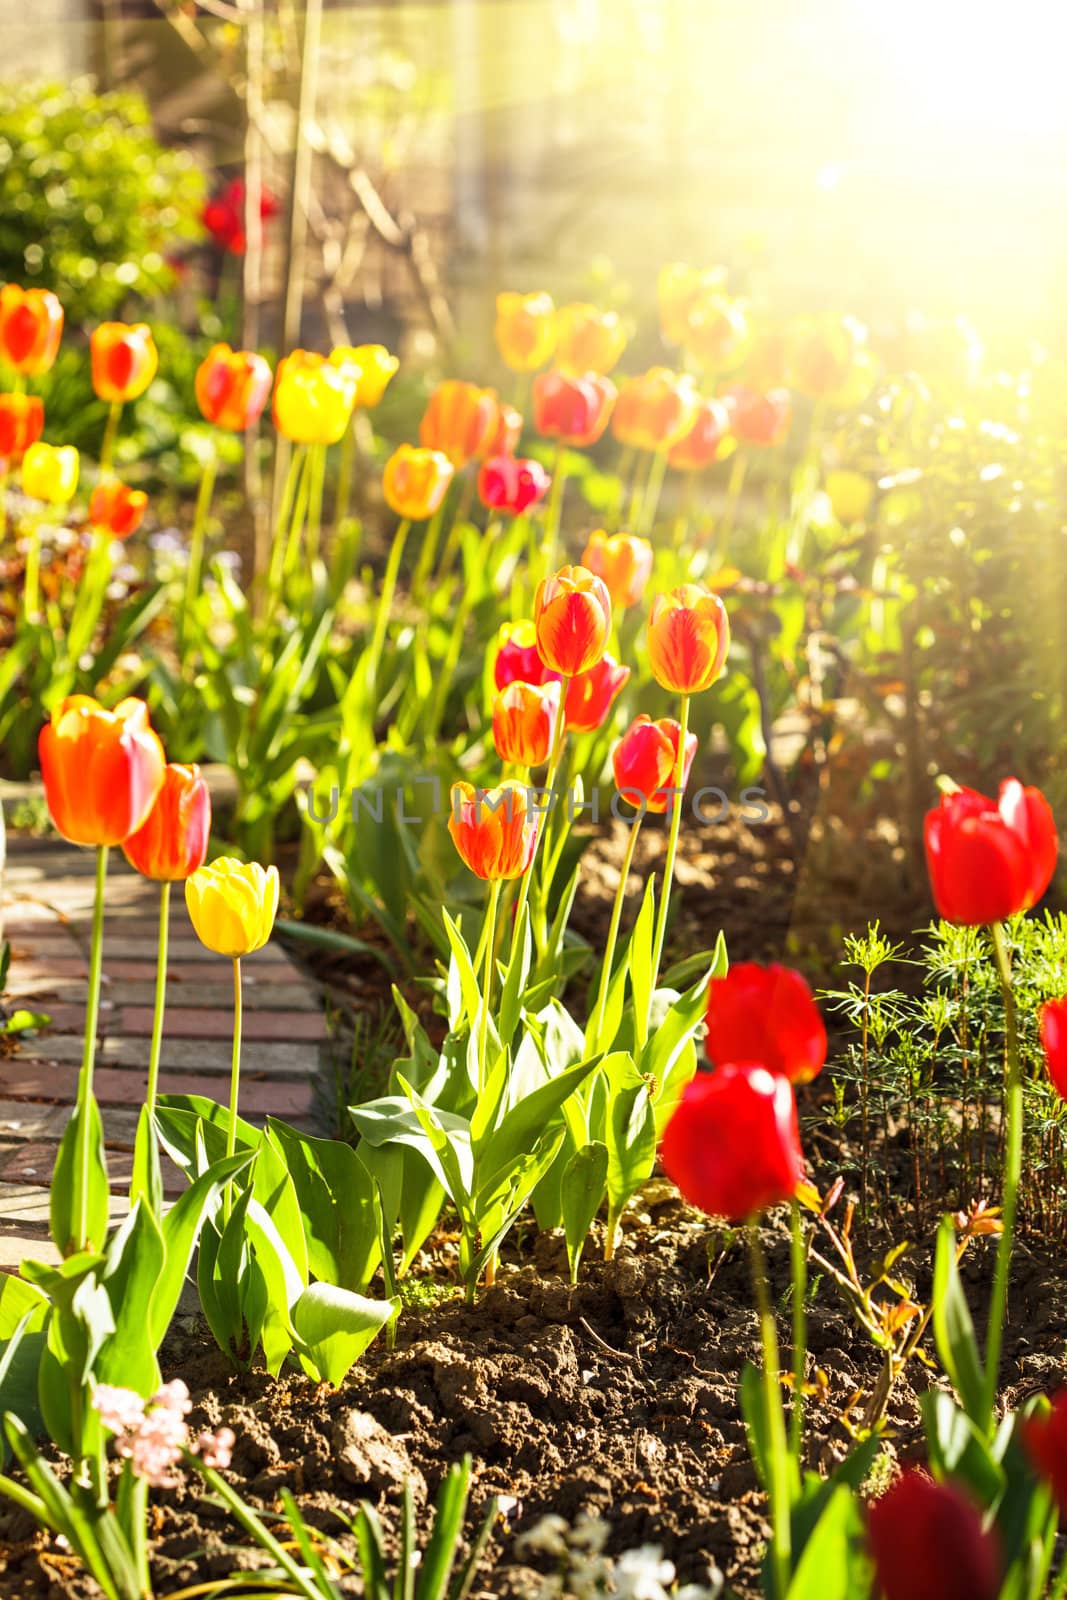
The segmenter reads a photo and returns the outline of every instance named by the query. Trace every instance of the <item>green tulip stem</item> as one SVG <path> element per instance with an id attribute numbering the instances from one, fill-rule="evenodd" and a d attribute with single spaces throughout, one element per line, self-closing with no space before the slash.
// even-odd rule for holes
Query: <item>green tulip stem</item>
<path id="1" fill-rule="evenodd" d="M 790 1419 L 790 1449 L 799 1471 L 803 1431 L 807 1328 L 806 1324 L 807 1254 L 799 1202 L 794 1198 L 791 1203 L 792 1343 L 792 1356 L 794 1372 L 793 1398 Z"/>
<path id="2" fill-rule="evenodd" d="M 160 905 L 157 956 L 157 974 L 149 1061 L 146 1103 L 150 1113 L 154 1112 L 157 1095 L 165 1005 L 168 951 L 169 915 L 171 883 L 165 879 L 160 886 Z"/>
<path id="3" fill-rule="evenodd" d="M 73 1201 L 73 1239 L 75 1252 L 89 1247 L 87 1212 L 91 1148 L 89 1115 L 93 1097 L 93 1084 L 102 964 L 104 901 L 108 859 L 108 845 L 99 845 L 97 849 L 94 905 L 82 1064 L 78 1086 L 77 1109 L 78 1124 Z"/>
<path id="4" fill-rule="evenodd" d="M 233 1042 L 231 1068 L 230 1098 L 226 1153 L 229 1158 L 236 1152 L 243 1006 L 242 1000 L 241 961 L 238 955 L 233 961 L 234 1002 Z M 224 1196 L 224 1219 L 228 1222 L 231 1210 L 231 1188 L 228 1184 Z"/>
<path id="5" fill-rule="evenodd" d="M 562 512 L 565 482 L 566 445 L 561 441 L 556 450 L 551 473 L 551 486 L 544 523 L 541 556 L 541 577 L 548 577 L 556 567 L 556 551 L 562 519 Z"/>
<path id="6" fill-rule="evenodd" d="M 592 1048 L 595 1052 L 601 1048 L 600 1037 L 604 1023 L 611 976 L 629 874 L 632 866 L 637 839 L 644 813 L 639 811 L 630 825 L 629 837 L 620 871 L 620 878 L 614 901 L 599 983 L 594 1015 L 594 1023 L 591 1035 Z"/>
<path id="7" fill-rule="evenodd" d="M 435 563 L 447 499 L 447 493 L 437 510 L 433 514 L 426 526 L 421 547 L 412 580 L 412 592 L 416 599 L 422 599 L 427 581 Z"/>
<path id="8" fill-rule="evenodd" d="M 23 613 L 27 624 L 39 620 L 39 584 L 41 541 L 41 515 L 35 514 L 32 518 L 28 532 L 23 586 Z"/>
<path id="9" fill-rule="evenodd" d="M 749 1220 L 748 1230 L 752 1275 L 758 1309 L 763 1360 L 763 1382 L 768 1451 L 766 1488 L 770 1505 L 772 1532 L 771 1564 L 774 1577 L 773 1600 L 785 1600 L 791 1575 L 791 1534 L 789 1462 L 786 1429 L 781 1393 L 777 1334 L 769 1289 L 766 1261 L 760 1237 L 758 1215 Z"/>
<path id="10" fill-rule="evenodd" d="M 685 768 L 685 750 L 689 721 L 690 695 L 684 694 L 681 701 L 678 750 L 671 799 L 671 817 L 661 894 L 652 953 L 652 979 L 649 989 L 650 1004 L 658 980 L 665 939 L 670 897 L 683 809 L 683 795 Z"/>
<path id="11" fill-rule="evenodd" d="M 726 503 L 716 534 L 716 558 L 720 566 L 725 565 L 731 534 L 738 510 L 748 465 L 748 451 L 740 444 L 733 456 L 726 494 Z"/>
<path id="12" fill-rule="evenodd" d="M 366 682 L 369 694 L 373 695 L 396 590 L 403 551 L 412 520 L 405 518 L 397 526 L 383 579 L 382 588 L 371 641 L 367 651 Z"/>
<path id="13" fill-rule="evenodd" d="M 190 538 L 184 602 L 181 620 L 182 633 L 200 594 L 206 533 L 214 491 L 217 471 L 217 456 L 214 447 L 204 464 L 198 489 Z"/>
<path id="14" fill-rule="evenodd" d="M 99 472 L 101 479 L 109 477 L 113 471 L 112 464 L 120 419 L 123 407 L 121 401 L 113 401 L 110 405 L 101 447 L 99 462 Z"/>
<path id="15" fill-rule="evenodd" d="M 496 925 L 502 880 L 496 879 L 490 882 L 489 902 L 487 907 L 482 1000 L 478 1054 L 479 1094 L 484 1092 L 488 1079 L 488 1024 L 493 978 L 496 935 Z"/>
<path id="16" fill-rule="evenodd" d="M 306 551 L 309 572 L 318 559 L 321 536 L 322 517 L 327 457 L 327 447 L 321 443 L 310 447 L 309 476 L 310 489 Z"/>
<path id="17" fill-rule="evenodd" d="M 285 531 L 290 518 L 306 453 L 306 447 L 298 445 L 290 457 L 279 503 L 277 519 L 274 527 L 271 555 L 267 583 L 267 601 L 266 610 L 268 621 L 272 615 L 280 591 L 286 550 Z"/>
<path id="18" fill-rule="evenodd" d="M 528 867 L 522 877 L 519 895 L 514 915 L 512 934 L 512 954 L 516 948 L 515 942 L 519 937 L 523 917 L 528 900 L 530 887 L 543 837 L 547 829 L 554 791 L 566 738 L 566 716 L 565 711 L 568 691 L 572 680 L 571 676 L 565 676 L 561 679 L 559 709 L 553 737 L 553 744 L 545 784 L 546 795 L 544 813 L 539 810 L 535 818 L 535 834 L 534 847 Z"/>
<path id="19" fill-rule="evenodd" d="M 641 507 L 640 527 L 633 530 L 647 536 L 653 530 L 668 461 L 667 450 L 662 448 L 655 451 L 650 468 L 644 496 Z"/>
<path id="20" fill-rule="evenodd" d="M 992 923 L 991 932 L 1003 1000 L 1005 1020 L 1006 1068 L 1004 1094 L 1005 1143 L 1002 1200 L 1002 1229 L 998 1244 L 986 1342 L 984 1413 L 987 1429 L 993 1427 L 1018 1195 L 1022 1173 L 1024 1106 L 1019 1054 L 1017 1013 L 1011 975 L 1011 959 L 1006 930 L 1002 923 Z"/>

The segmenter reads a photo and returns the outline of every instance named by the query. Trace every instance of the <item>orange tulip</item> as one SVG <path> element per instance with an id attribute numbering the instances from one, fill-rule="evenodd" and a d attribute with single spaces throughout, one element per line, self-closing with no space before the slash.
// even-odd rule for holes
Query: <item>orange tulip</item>
<path id="1" fill-rule="evenodd" d="M 135 399 L 145 392 L 155 375 L 158 367 L 158 352 L 148 325 L 143 323 L 132 325 L 119 322 L 103 323 L 92 331 L 90 342 L 91 366 L 93 388 L 99 398 L 114 405 Z"/>
<path id="2" fill-rule="evenodd" d="M 527 767 L 540 766 L 547 761 L 551 752 L 560 705 L 561 686 L 557 680 L 540 685 L 514 681 L 498 692 L 493 705 L 493 735 L 496 751 L 501 761 Z"/>
<path id="3" fill-rule="evenodd" d="M 30 446 L 39 440 L 44 427 L 44 408 L 42 398 L 22 393 L 0 394 L 0 459 L 9 461 L 19 459 Z"/>
<path id="4" fill-rule="evenodd" d="M 577 374 L 593 373 L 603 375 L 608 373 L 615 367 L 627 343 L 626 334 L 618 314 L 613 312 L 602 312 L 590 304 L 573 303 L 562 307 L 557 314 L 557 330 L 556 364 L 562 369 Z"/>
<path id="5" fill-rule="evenodd" d="M 566 729 L 575 732 L 591 732 L 601 727 L 615 701 L 630 677 L 630 667 L 619 665 L 610 654 L 605 653 L 593 667 L 571 679 L 568 686 L 564 710 Z"/>
<path id="6" fill-rule="evenodd" d="M 195 378 L 195 392 L 198 405 L 206 420 L 229 431 L 244 432 L 258 420 L 270 395 L 272 380 L 271 368 L 264 358 L 252 351 L 234 351 L 226 342 L 214 345 L 198 368 Z"/>
<path id="7" fill-rule="evenodd" d="M 690 428 L 668 451 L 668 462 L 673 468 L 685 471 L 700 471 L 715 461 L 725 459 L 737 446 L 731 431 L 730 412 L 721 400 L 702 398 Z"/>
<path id="8" fill-rule="evenodd" d="M 412 521 L 423 520 L 433 515 L 441 505 L 454 473 L 453 465 L 444 454 L 433 450 L 401 444 L 389 459 L 384 469 L 382 482 L 383 494 L 388 506 L 401 518 Z"/>
<path id="9" fill-rule="evenodd" d="M 551 358 L 556 342 L 556 315 L 552 297 L 544 292 L 523 295 L 513 292 L 497 294 L 496 308 L 495 339 L 502 358 L 510 369 L 522 372 L 532 371 L 544 365 Z"/>
<path id="10" fill-rule="evenodd" d="M 724 665 L 730 638 L 727 613 L 720 598 L 695 584 L 687 584 L 655 597 L 648 626 L 648 646 L 650 665 L 657 682 L 666 689 L 687 695 L 707 689 L 719 676 Z"/>
<path id="11" fill-rule="evenodd" d="M 653 566 L 653 548 L 647 539 L 622 533 L 610 535 L 603 530 L 596 530 L 590 534 L 582 558 L 582 565 L 602 579 L 614 604 L 623 607 L 634 605 L 643 597 Z"/>
<path id="12" fill-rule="evenodd" d="M 59 703 L 41 733 L 38 748 L 46 799 L 52 820 L 63 837 L 77 844 L 94 846 L 123 844 L 146 821 L 163 784 L 165 761 L 162 745 L 149 723 L 147 706 L 141 699 L 127 698 L 110 711 L 88 696 L 75 694 Z"/>
<path id="13" fill-rule="evenodd" d="M 658 366 L 639 376 L 627 380 L 621 386 L 613 418 L 613 431 L 621 443 L 638 449 L 652 451 L 668 448 L 688 432 L 696 416 L 700 401 L 699 394 L 690 378 Z"/>
<path id="14" fill-rule="evenodd" d="M 792 404 L 789 390 L 781 389 L 759 392 L 739 383 L 724 390 L 720 398 L 728 410 L 732 432 L 742 442 L 766 448 L 781 442 L 788 433 L 792 418 Z"/>
<path id="15" fill-rule="evenodd" d="M 93 526 L 117 539 L 125 540 L 133 534 L 142 522 L 148 502 L 148 496 L 143 492 L 132 489 L 117 479 L 111 478 L 96 486 L 90 498 L 89 517 Z"/>
<path id="16" fill-rule="evenodd" d="M 472 459 L 485 453 L 493 441 L 499 422 L 499 408 L 495 392 L 460 380 L 448 380 L 435 387 L 420 425 L 420 441 L 426 449 L 440 452 L 449 458 L 454 468 L 461 469 Z"/>
<path id="17" fill-rule="evenodd" d="M 206 858 L 211 822 L 211 803 L 208 789 L 197 765 L 168 764 L 164 771 L 162 787 L 147 818 L 140 828 L 124 841 L 123 848 L 127 860 L 139 873 L 154 880 L 172 882 L 187 879 L 202 866 Z"/>
<path id="18" fill-rule="evenodd" d="M 63 307 L 52 291 L 36 288 L 27 290 L 8 282 L 0 291 L 0 357 L 18 373 L 25 376 L 40 375 L 50 370 L 58 352 L 64 321 Z"/>
<path id="19" fill-rule="evenodd" d="M 724 268 L 698 269 L 678 263 L 663 266 L 659 274 L 657 288 L 662 331 L 664 337 L 669 343 L 681 345 L 688 339 L 690 313 L 701 300 L 724 289 L 727 275 Z"/>
<path id="20" fill-rule="evenodd" d="M 680 725 L 674 719 L 664 718 L 654 722 L 644 713 L 640 713 L 613 750 L 612 760 L 616 789 L 620 796 L 636 809 L 657 814 L 666 813 L 669 797 L 668 791 L 673 785 L 677 772 Z M 683 765 L 681 789 L 685 789 L 698 745 L 697 734 L 687 734 Z"/>
<path id="21" fill-rule="evenodd" d="M 538 651 L 547 667 L 569 678 L 589 670 L 604 655 L 612 625 L 611 600 L 603 580 L 583 567 L 565 566 L 539 584 L 533 605 Z"/>
<path id="22" fill-rule="evenodd" d="M 521 436 L 524 418 L 517 409 L 507 403 L 499 403 L 497 423 L 491 439 L 482 452 L 483 458 L 487 460 L 497 456 L 509 456 L 514 454 Z"/>
<path id="23" fill-rule="evenodd" d="M 527 790 L 523 784 L 506 781 L 492 790 L 476 789 L 468 782 L 453 784 L 451 791 L 451 813 L 448 824 L 449 831 L 458 852 L 466 865 L 480 878 L 492 881 L 522 877 L 532 859 L 537 837 L 536 818 L 530 814 Z"/>
<path id="24" fill-rule="evenodd" d="M 555 369 L 537 376 L 533 385 L 533 404 L 535 427 L 544 436 L 558 438 L 561 443 L 580 448 L 595 444 L 605 432 L 618 393 L 610 379 L 592 373 L 577 377 Z"/>

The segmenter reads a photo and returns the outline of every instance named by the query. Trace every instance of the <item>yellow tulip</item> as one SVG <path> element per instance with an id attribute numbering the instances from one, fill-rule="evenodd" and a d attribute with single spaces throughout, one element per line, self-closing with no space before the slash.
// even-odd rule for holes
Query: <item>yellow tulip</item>
<path id="1" fill-rule="evenodd" d="M 21 481 L 23 493 L 34 499 L 56 505 L 69 502 L 76 491 L 79 474 L 79 452 L 74 446 L 58 447 L 39 441 L 28 447 L 22 460 Z"/>
<path id="2" fill-rule="evenodd" d="M 273 401 L 273 420 L 278 431 L 293 442 L 310 445 L 327 445 L 337 443 L 343 436 L 352 412 L 356 387 L 355 373 L 331 362 L 319 354 L 296 349 L 278 364 Z"/>
<path id="3" fill-rule="evenodd" d="M 355 407 L 367 409 L 377 406 L 386 388 L 399 367 L 399 360 L 382 345 L 373 344 L 356 347 L 339 347 L 332 350 L 329 360 L 331 364 L 344 370 L 355 369 Z"/>
<path id="4" fill-rule="evenodd" d="M 835 519 L 845 525 L 860 521 L 866 516 L 874 496 L 874 486 L 870 479 L 853 470 L 843 469 L 829 472 L 826 477 L 825 486 Z"/>
<path id="5" fill-rule="evenodd" d="M 200 868 L 186 880 L 186 903 L 197 936 L 206 947 L 221 955 L 237 958 L 264 947 L 271 935 L 279 899 L 279 878 L 276 866 L 265 868 L 257 863 L 242 863 L 233 858 L 222 857 Z"/>

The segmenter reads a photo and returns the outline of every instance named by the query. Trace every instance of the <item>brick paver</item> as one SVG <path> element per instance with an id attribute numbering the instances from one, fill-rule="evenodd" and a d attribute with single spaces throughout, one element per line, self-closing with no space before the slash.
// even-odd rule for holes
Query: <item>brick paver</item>
<path id="1" fill-rule="evenodd" d="M 47 1255 L 48 1189 L 59 1138 L 71 1112 L 81 1058 L 94 882 L 94 854 L 53 839 L 8 839 L 0 934 L 12 947 L 5 1002 L 49 1015 L 49 1026 L 36 1035 L 21 1035 L 15 1052 L 0 1056 L 0 1269 L 13 1269 L 24 1254 Z M 137 1114 L 144 1097 L 154 992 L 159 887 L 136 875 L 114 850 L 109 865 L 95 1089 L 103 1114 L 114 1209 L 121 1216 L 129 1178 Z M 275 1115 L 299 1126 L 312 1126 L 315 1082 L 323 1066 L 328 1027 L 320 995 L 275 940 L 245 960 L 241 1112 L 252 1121 Z M 161 1062 L 161 1091 L 227 1099 L 232 1031 L 232 982 L 229 962 L 204 949 L 192 932 L 179 884 L 171 894 L 167 1008 Z M 179 1193 L 184 1180 L 172 1169 L 164 1175 L 167 1192 Z"/>

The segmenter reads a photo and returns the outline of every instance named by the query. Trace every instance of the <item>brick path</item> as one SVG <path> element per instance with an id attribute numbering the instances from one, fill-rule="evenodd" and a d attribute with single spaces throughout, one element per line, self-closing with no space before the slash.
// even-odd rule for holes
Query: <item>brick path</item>
<path id="1" fill-rule="evenodd" d="M 51 1025 L 38 1036 L 23 1035 L 16 1053 L 0 1056 L 0 1269 L 14 1269 L 23 1255 L 47 1256 L 48 1189 L 59 1137 L 70 1115 L 81 1059 L 96 854 L 55 839 L 9 839 L 3 890 L 2 936 L 12 947 L 6 1002 L 49 1015 Z M 115 1213 L 122 1215 L 137 1119 L 145 1091 L 154 994 L 159 887 L 134 873 L 116 849 L 109 860 L 95 1091 L 102 1109 Z M 323 1064 L 327 1029 L 321 998 L 275 941 L 245 960 L 241 1111 L 252 1122 L 271 1114 L 303 1127 L 311 1124 L 315 1080 Z M 160 1078 L 162 1092 L 202 1094 L 223 1102 L 227 1099 L 232 1035 L 232 982 L 230 962 L 206 950 L 193 934 L 180 884 L 172 888 L 167 999 Z M 164 1177 L 168 1191 L 180 1192 L 185 1180 L 173 1169 Z"/>

